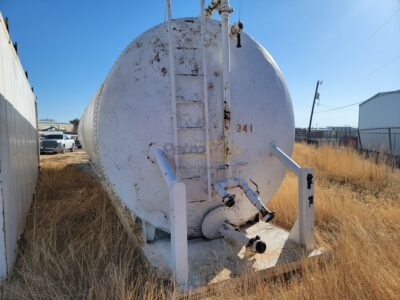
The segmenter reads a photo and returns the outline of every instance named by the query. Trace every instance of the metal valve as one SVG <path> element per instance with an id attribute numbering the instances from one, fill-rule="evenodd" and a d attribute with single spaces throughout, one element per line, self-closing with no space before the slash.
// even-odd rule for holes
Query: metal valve
<path id="1" fill-rule="evenodd" d="M 235 199 L 236 195 L 232 194 L 226 194 L 228 195 L 224 196 L 222 200 L 224 205 L 228 207 L 232 207 L 235 203 Z"/>
<path id="2" fill-rule="evenodd" d="M 241 47 L 241 32 L 243 29 L 243 23 L 239 22 L 234 24 L 231 28 L 231 32 L 230 33 L 232 37 L 236 37 L 237 41 L 237 43 L 236 47 L 239 48 Z"/>
<path id="3" fill-rule="evenodd" d="M 262 221 L 266 222 L 266 223 L 271 221 L 275 216 L 275 212 L 273 211 L 269 211 L 268 209 L 264 209 L 266 210 L 262 212 Z"/>
<path id="4" fill-rule="evenodd" d="M 255 237 L 250 239 L 246 247 L 253 252 L 261 254 L 265 252 L 266 248 L 266 246 L 265 242 L 262 241 L 258 235 Z"/>

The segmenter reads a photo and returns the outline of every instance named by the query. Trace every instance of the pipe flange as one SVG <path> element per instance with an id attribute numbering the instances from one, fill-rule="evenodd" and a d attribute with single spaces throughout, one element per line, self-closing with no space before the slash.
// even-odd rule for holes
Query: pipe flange
<path id="1" fill-rule="evenodd" d="M 203 236 L 209 239 L 214 239 L 222 237 L 220 230 L 224 223 L 228 223 L 234 226 L 238 226 L 242 224 L 242 219 L 239 213 L 235 207 L 229 207 L 221 206 L 214 209 L 205 216 L 202 223 L 202 230 Z"/>

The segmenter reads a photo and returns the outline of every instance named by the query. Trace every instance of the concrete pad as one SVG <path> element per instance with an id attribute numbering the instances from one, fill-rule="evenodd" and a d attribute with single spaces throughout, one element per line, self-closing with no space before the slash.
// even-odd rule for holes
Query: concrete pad
<path id="1" fill-rule="evenodd" d="M 243 232 L 250 238 L 255 237 L 257 234 L 267 245 L 267 250 L 262 254 L 255 254 L 249 251 L 244 247 L 237 247 L 223 239 L 207 240 L 199 238 L 188 241 L 189 273 L 188 289 L 192 289 L 202 287 L 238 277 L 239 275 L 249 271 L 268 271 L 268 274 L 275 275 L 279 273 L 291 271 L 299 267 L 297 262 L 304 258 L 322 254 L 321 251 L 315 250 L 311 253 L 306 255 L 301 247 L 296 243 L 288 239 L 289 232 L 272 224 L 259 222 L 243 229 Z M 169 239 L 156 241 L 142 246 L 143 253 L 152 266 L 163 276 L 168 277 L 173 275 L 172 265 L 171 246 Z M 285 268 L 276 268 L 281 266 Z"/>

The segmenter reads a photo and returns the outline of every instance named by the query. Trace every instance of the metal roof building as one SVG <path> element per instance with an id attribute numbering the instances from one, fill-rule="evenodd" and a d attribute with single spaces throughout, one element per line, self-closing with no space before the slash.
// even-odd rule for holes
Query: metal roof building
<path id="1" fill-rule="evenodd" d="M 400 154 L 400 90 L 385 92 L 379 93 L 370 98 L 359 105 L 359 129 L 361 148 L 374 151 L 379 151 L 383 150 L 394 155 L 399 156 Z"/>
<path id="2" fill-rule="evenodd" d="M 53 121 L 43 120 L 39 120 L 38 123 L 38 129 L 41 130 L 45 130 L 51 128 L 52 128 L 58 131 L 72 132 L 74 128 L 74 125 L 70 123 L 66 123 Z"/>
<path id="3" fill-rule="evenodd" d="M 25 72 L 20 62 L 15 44 L 13 44 L 8 32 L 6 22 L 0 12 L 0 167 L 0 279 L 10 274 L 18 253 L 18 241 L 24 229 L 25 221 L 35 190 L 38 175 L 39 153 L 37 129 L 36 98 L 29 83 Z"/>

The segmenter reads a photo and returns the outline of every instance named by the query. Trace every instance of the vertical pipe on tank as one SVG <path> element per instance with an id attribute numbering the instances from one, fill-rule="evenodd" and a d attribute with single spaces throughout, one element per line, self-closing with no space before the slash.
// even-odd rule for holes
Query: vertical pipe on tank
<path id="1" fill-rule="evenodd" d="M 171 91 L 172 116 L 173 136 L 173 142 L 176 150 L 178 146 L 177 125 L 176 97 L 175 68 L 175 63 L 174 38 L 172 30 L 172 22 L 171 1 L 167 0 L 168 27 L 169 52 L 170 71 Z M 179 170 L 179 162 L 178 155 L 174 155 L 175 163 L 175 170 Z"/>
<path id="2" fill-rule="evenodd" d="M 208 97 L 208 76 L 207 72 L 206 49 L 206 44 L 205 46 L 206 41 L 205 34 L 206 30 L 205 23 L 206 22 L 205 17 L 204 0 L 200 0 L 201 12 L 201 43 L 202 51 L 203 73 L 203 87 L 204 107 L 205 123 L 206 145 L 206 155 L 207 163 L 206 161 L 207 169 L 207 189 L 208 201 L 211 201 L 211 174 L 210 153 L 210 133 L 209 120 Z"/>
<path id="3" fill-rule="evenodd" d="M 223 91 L 224 113 L 224 138 L 226 177 L 231 179 L 232 175 L 232 171 L 230 166 L 231 154 L 231 141 L 230 118 L 231 114 L 230 91 L 230 61 L 229 28 L 229 15 L 232 11 L 232 9 L 229 5 L 229 0 L 221 0 L 219 10 L 222 20 L 221 19 L 222 29 L 221 33 L 222 39 L 222 57 L 223 79 Z"/>

